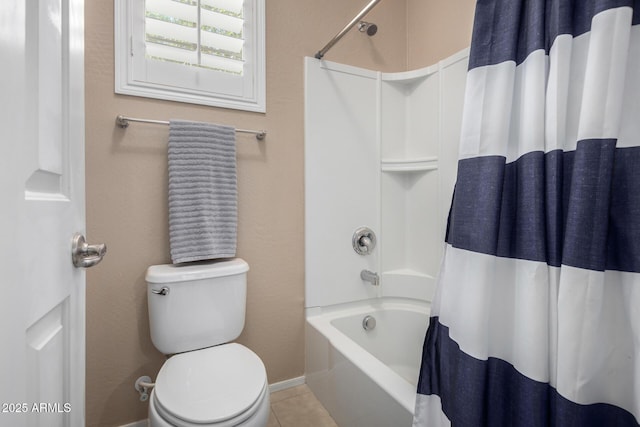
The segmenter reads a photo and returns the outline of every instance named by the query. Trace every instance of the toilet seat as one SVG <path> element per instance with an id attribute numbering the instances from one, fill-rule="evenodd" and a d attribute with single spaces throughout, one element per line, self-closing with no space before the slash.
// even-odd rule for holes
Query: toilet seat
<path id="1" fill-rule="evenodd" d="M 152 403 L 160 416 L 165 420 L 175 425 L 197 425 L 234 426 L 251 417 L 260 407 L 262 402 L 268 394 L 268 388 L 265 368 L 259 357 L 249 349 L 239 344 L 231 343 L 175 355 L 166 361 L 158 374 L 153 394 Z"/>

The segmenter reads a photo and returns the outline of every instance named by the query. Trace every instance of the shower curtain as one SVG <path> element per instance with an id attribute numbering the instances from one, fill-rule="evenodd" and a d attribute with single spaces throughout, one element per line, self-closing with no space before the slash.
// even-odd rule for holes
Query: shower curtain
<path id="1" fill-rule="evenodd" d="M 448 225 L 445 252 L 424 347 L 413 427 L 466 426 L 476 427 L 563 426 L 638 426 L 640 421 L 640 0 L 478 0 L 476 10 L 465 99 L 457 179 Z"/>

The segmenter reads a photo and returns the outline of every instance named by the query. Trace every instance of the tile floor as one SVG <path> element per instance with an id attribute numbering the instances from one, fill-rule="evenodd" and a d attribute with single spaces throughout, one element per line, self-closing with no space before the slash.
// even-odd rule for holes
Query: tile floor
<path id="1" fill-rule="evenodd" d="M 267 427 L 338 427 L 336 423 L 310 390 L 307 385 L 302 385 L 272 393 L 271 396 L 271 412 L 269 422 Z"/>

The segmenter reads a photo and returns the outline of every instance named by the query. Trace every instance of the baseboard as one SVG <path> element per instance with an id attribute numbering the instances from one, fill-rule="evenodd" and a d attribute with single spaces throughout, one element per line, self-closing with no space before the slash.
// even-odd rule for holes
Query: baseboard
<path id="1" fill-rule="evenodd" d="M 138 421 L 135 422 L 120 426 L 121 427 L 148 427 L 148 420 L 146 419 Z"/>
<path id="2" fill-rule="evenodd" d="M 305 377 L 303 376 L 294 378 L 275 383 L 268 385 L 271 393 L 302 385 L 306 383 Z"/>

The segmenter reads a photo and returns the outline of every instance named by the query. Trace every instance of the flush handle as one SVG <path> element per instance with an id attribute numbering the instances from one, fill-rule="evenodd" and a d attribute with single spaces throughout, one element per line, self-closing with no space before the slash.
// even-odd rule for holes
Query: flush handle
<path id="1" fill-rule="evenodd" d="M 151 289 L 151 292 L 154 294 L 165 296 L 169 294 L 170 290 L 170 288 L 166 286 L 161 287 L 163 288 L 157 289 Z"/>
<path id="2" fill-rule="evenodd" d="M 72 245 L 72 259 L 73 265 L 77 268 L 87 268 L 98 264 L 102 260 L 106 253 L 107 249 L 106 245 L 104 244 L 89 245 L 82 234 L 76 233 L 73 238 Z"/>

